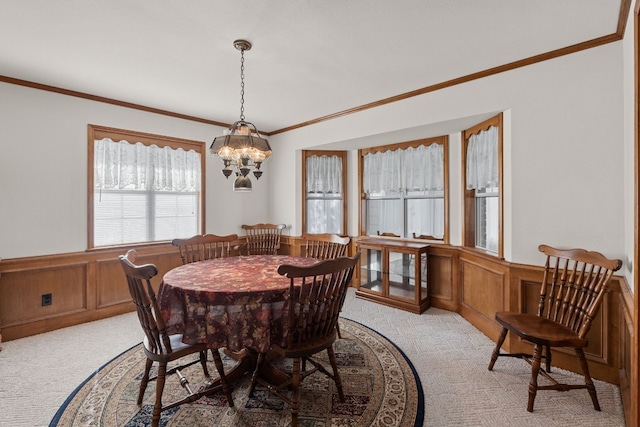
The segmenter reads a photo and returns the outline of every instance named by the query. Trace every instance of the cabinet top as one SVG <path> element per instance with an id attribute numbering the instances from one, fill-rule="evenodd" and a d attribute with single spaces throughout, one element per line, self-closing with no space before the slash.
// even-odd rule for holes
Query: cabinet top
<path id="1" fill-rule="evenodd" d="M 430 245 L 418 242 L 407 241 L 387 239 L 372 237 L 364 237 L 356 239 L 356 244 L 358 245 L 362 244 L 383 246 L 397 248 L 405 248 L 410 249 L 419 250 L 419 252 L 426 251 Z"/>

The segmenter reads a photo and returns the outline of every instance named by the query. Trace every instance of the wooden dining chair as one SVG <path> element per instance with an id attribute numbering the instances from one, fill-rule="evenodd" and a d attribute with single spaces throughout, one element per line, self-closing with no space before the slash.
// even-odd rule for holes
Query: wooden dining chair
<path id="1" fill-rule="evenodd" d="M 276 255 L 280 247 L 281 235 L 286 226 L 285 224 L 269 224 L 262 223 L 258 224 L 250 225 L 243 224 L 242 227 L 245 231 L 246 235 L 246 251 L 247 255 Z"/>
<path id="2" fill-rule="evenodd" d="M 305 267 L 290 265 L 282 265 L 278 267 L 278 273 L 291 279 L 286 299 L 286 322 L 287 340 L 285 345 L 272 344 L 269 352 L 276 356 L 293 359 L 293 369 L 286 373 L 287 380 L 278 384 L 272 384 L 267 379 L 260 376 L 260 369 L 265 360 L 266 354 L 260 352 L 248 393 L 251 398 L 257 384 L 264 386 L 273 394 L 281 399 L 291 407 L 292 415 L 291 427 L 296 427 L 300 406 L 300 384 L 307 377 L 318 370 L 334 381 L 341 402 L 346 402 L 333 347 L 337 335 L 336 326 L 354 270 L 360 255 L 359 251 L 355 256 L 325 260 L 311 266 Z M 312 357 L 323 350 L 327 351 L 332 372 L 328 371 L 321 363 Z M 307 362 L 314 367 L 306 370 Z"/>
<path id="3" fill-rule="evenodd" d="M 206 234 L 202 235 L 196 235 L 187 239 L 177 238 L 172 240 L 172 245 L 178 247 L 183 264 L 216 258 L 220 258 L 230 256 L 232 251 L 232 243 L 238 241 L 238 235 L 234 234 L 222 236 L 211 234 Z"/>
<path id="4" fill-rule="evenodd" d="M 323 234 L 312 234 L 304 235 L 305 241 L 305 257 L 321 259 L 333 259 L 339 257 L 346 256 L 349 243 L 350 243 L 351 239 L 350 237 L 342 237 L 335 234 L 325 233 Z M 338 338 L 343 338 L 338 323 L 337 325 L 337 330 Z"/>
<path id="5" fill-rule="evenodd" d="M 572 389 L 587 389 L 595 409 L 601 411 L 595 390 L 583 349 L 589 345 L 586 336 L 599 310 L 605 293 L 613 273 L 621 268 L 622 261 L 617 259 L 609 259 L 599 253 L 582 249 L 558 249 L 545 245 L 540 245 L 539 249 L 546 257 L 537 313 L 497 312 L 495 318 L 502 328 L 487 369 L 492 370 L 499 356 L 520 357 L 527 361 L 532 369 L 527 410 L 532 413 L 537 390 L 551 390 L 566 391 Z M 551 376 L 552 348 L 565 347 L 573 349 L 579 361 L 584 377 L 584 384 L 562 384 Z M 499 352 L 509 331 L 533 345 L 533 354 Z M 539 373 L 550 381 L 551 385 L 537 385 Z M 546 371 L 540 369 L 543 357 L 545 359 Z"/>
<path id="6" fill-rule="evenodd" d="M 152 415 L 152 426 L 157 427 L 162 412 L 186 403 L 195 401 L 205 395 L 216 391 L 216 389 L 193 391 L 186 377 L 182 374 L 181 370 L 196 363 L 200 362 L 205 376 L 210 377 L 207 367 L 207 353 L 208 347 L 204 344 L 189 345 L 182 342 L 182 335 L 177 334 L 171 335 L 167 334 L 152 285 L 150 280 L 158 274 L 156 266 L 152 264 L 136 265 L 136 251 L 132 249 L 125 254 L 118 256 L 126 276 L 129 290 L 137 311 L 140 324 L 144 332 L 143 346 L 146 359 L 145 370 L 141 380 L 137 403 L 140 407 L 149 381 L 156 381 L 155 400 Z M 187 392 L 187 396 L 166 405 L 161 402 L 166 378 L 173 374 L 177 375 L 181 385 Z M 232 395 L 226 379 L 220 354 L 217 349 L 211 351 L 217 369 L 220 377 L 220 382 L 230 407 L 234 406 Z M 176 361 L 194 353 L 198 353 L 199 357 L 189 361 L 181 361 L 167 371 L 167 364 Z M 157 374 L 151 378 L 150 372 L 154 362 L 158 363 Z"/>
<path id="7" fill-rule="evenodd" d="M 319 259 L 331 259 L 344 256 L 347 254 L 347 249 L 351 239 L 350 237 L 342 237 L 335 234 L 325 233 L 323 234 L 309 234 L 302 236 L 305 240 L 305 249 L 304 256 Z"/>

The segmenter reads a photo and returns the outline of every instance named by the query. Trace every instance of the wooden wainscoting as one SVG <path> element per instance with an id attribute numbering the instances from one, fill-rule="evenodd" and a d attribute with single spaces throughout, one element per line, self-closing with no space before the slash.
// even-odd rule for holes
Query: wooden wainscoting
<path id="1" fill-rule="evenodd" d="M 618 352 L 619 382 L 625 415 L 626 414 L 632 414 L 632 399 L 638 399 L 638 396 L 632 396 L 631 384 L 632 366 L 633 360 L 632 353 L 634 333 L 633 318 L 634 296 L 630 289 L 630 287 L 626 281 L 620 281 L 620 287 L 621 289 L 618 300 L 619 312 L 619 335 Z M 627 415 L 627 421 L 630 417 Z"/>
<path id="2" fill-rule="evenodd" d="M 15 339 L 133 311 L 124 275 L 118 261 L 118 256 L 126 252 L 127 248 L 114 249 L 28 258 L 0 260 L 0 321 L 4 341 Z M 503 310 L 536 312 L 540 284 L 543 272 L 542 267 L 509 263 L 473 250 L 436 243 L 430 245 L 428 266 L 429 290 L 432 306 L 457 312 L 495 342 L 501 328 L 494 319 L 495 312 Z M 621 385 L 626 408 L 630 402 L 629 387 L 632 358 L 633 320 L 633 296 L 623 278 L 615 276 L 598 317 L 595 321 L 589 335 L 590 344 L 586 351 L 594 378 Z M 153 284 L 158 287 L 163 274 L 181 263 L 177 248 L 166 244 L 137 248 L 139 263 L 156 263 L 160 273 Z M 280 254 L 300 255 L 305 240 L 296 236 L 283 236 Z M 575 358 L 559 350 L 553 357 L 557 366 L 573 371 L 579 371 Z M 523 343 L 511 337 L 503 347 L 508 351 L 528 350 Z M 51 304 L 42 306 L 42 295 L 51 294 Z M 358 286 L 358 269 L 352 286 Z M 353 254 L 356 246 L 352 244 L 347 253 Z"/>
<path id="3" fill-rule="evenodd" d="M 460 314 L 477 328 L 495 342 L 502 328 L 494 319 L 495 311 L 506 311 L 536 313 L 538 305 L 540 288 L 543 276 L 543 267 L 509 263 L 471 250 L 459 249 L 460 301 Z M 588 335 L 589 345 L 584 351 L 590 363 L 592 377 L 615 384 L 621 383 L 619 375 L 621 328 L 620 292 L 622 279 L 617 276 L 613 279 L 600 311 L 594 321 Z M 560 349 L 554 351 L 553 358 L 555 366 L 575 372 L 581 372 L 574 353 L 570 350 Z M 503 346 L 503 350 L 515 353 L 520 352 L 531 353 L 531 346 L 510 333 Z"/>
<path id="4" fill-rule="evenodd" d="M 27 258 L 7 259 L 0 261 L 0 316 L 4 341 L 15 339 L 124 313 L 135 310 L 129 295 L 126 279 L 118 260 L 118 256 L 125 253 L 127 248 L 116 249 Z M 163 273 L 182 263 L 176 248 L 170 245 L 161 245 L 138 249 L 138 263 L 155 263 L 160 273 L 153 281 L 157 289 Z M 50 296 L 50 305 L 44 305 L 42 301 Z"/>
<path id="5" fill-rule="evenodd" d="M 459 313 L 484 333 L 495 340 L 500 330 L 494 319 L 494 315 L 496 311 L 504 310 L 506 303 L 510 297 L 509 288 L 509 267 L 507 263 L 501 262 L 493 257 L 478 253 L 459 249 L 458 265 L 460 302 Z"/>

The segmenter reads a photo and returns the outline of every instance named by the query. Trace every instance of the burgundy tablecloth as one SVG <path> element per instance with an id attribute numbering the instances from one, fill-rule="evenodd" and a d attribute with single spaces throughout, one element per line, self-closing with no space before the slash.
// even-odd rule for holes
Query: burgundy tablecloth
<path id="1" fill-rule="evenodd" d="M 289 285 L 289 279 L 278 274 L 277 267 L 282 264 L 309 265 L 317 263 L 316 259 L 279 255 L 232 257 L 203 261 L 184 265 L 171 270 L 165 274 L 158 295 L 159 305 L 169 333 L 183 333 L 183 342 L 190 344 L 206 343 L 212 348 L 225 348 L 235 351 L 247 348 L 262 352 L 267 351 L 272 343 L 283 345 L 287 336 L 283 328 L 284 298 Z"/>

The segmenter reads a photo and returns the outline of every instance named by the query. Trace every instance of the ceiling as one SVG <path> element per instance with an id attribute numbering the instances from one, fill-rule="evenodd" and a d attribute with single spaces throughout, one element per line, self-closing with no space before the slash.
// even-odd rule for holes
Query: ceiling
<path id="1" fill-rule="evenodd" d="M 240 52 L 233 47 L 234 39 L 247 39 L 254 47 L 245 53 L 245 118 L 264 132 L 276 132 L 372 103 L 560 49 L 620 33 L 619 19 L 630 6 L 626 0 L 265 0 L 120 0 L 98 1 L 76 0 L 0 0 L 0 77 L 17 79 L 216 122 L 231 123 L 240 118 Z"/>

